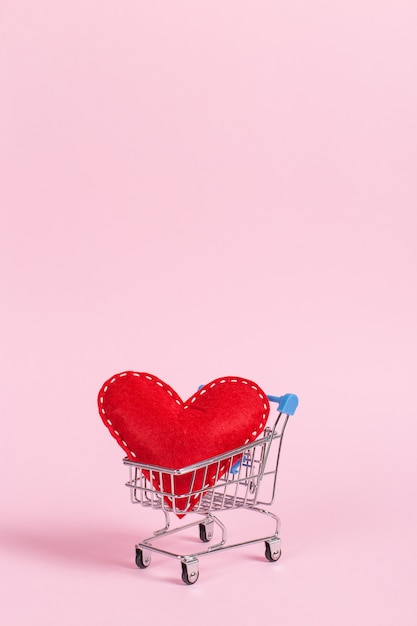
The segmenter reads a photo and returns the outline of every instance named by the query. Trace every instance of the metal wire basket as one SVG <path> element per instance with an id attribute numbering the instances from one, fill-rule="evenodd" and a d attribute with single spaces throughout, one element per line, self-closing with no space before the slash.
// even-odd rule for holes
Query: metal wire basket
<path id="1" fill-rule="evenodd" d="M 287 394 L 283 396 L 268 396 L 269 401 L 277 405 L 278 415 L 272 425 L 266 427 L 261 437 L 252 443 L 186 467 L 175 469 L 138 463 L 125 458 L 123 462 L 129 467 L 129 481 L 125 484 L 130 490 L 132 502 L 151 509 L 161 510 L 165 517 L 165 526 L 136 545 L 136 565 L 143 570 L 151 564 L 151 553 L 155 552 L 179 560 L 182 568 L 182 580 L 187 584 L 194 584 L 199 576 L 199 557 L 212 553 L 256 543 L 265 543 L 265 559 L 274 562 L 281 557 L 280 520 L 276 515 L 261 507 L 272 505 L 275 496 L 278 467 L 283 436 L 289 416 L 295 413 L 298 403 L 297 395 Z M 227 543 L 227 528 L 214 513 L 238 508 L 249 510 L 269 518 L 275 526 L 272 535 L 252 538 L 236 543 Z M 210 545 L 206 549 L 186 554 L 180 554 L 156 546 L 155 542 L 163 538 L 192 528 L 198 526 L 201 541 Z M 171 529 L 170 513 L 183 517 L 197 515 L 198 519 Z M 215 525 L 220 529 L 220 540 L 212 543 Z M 177 487 L 180 481 L 183 487 L 179 496 Z"/>

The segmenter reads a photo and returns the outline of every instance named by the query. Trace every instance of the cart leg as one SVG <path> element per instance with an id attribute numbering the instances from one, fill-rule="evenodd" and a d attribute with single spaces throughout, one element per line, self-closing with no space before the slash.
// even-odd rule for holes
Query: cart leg
<path id="1" fill-rule="evenodd" d="M 135 561 L 138 568 L 143 569 L 147 568 L 150 564 L 151 560 L 151 556 L 150 551 L 143 550 L 137 546 L 136 547 L 136 552 Z"/>
<path id="2" fill-rule="evenodd" d="M 164 508 L 163 512 L 165 517 L 165 526 L 162 528 L 155 531 L 154 531 L 153 535 L 157 537 L 158 536 L 163 535 L 169 530 L 170 526 L 170 519 L 169 514 Z"/>
<path id="3" fill-rule="evenodd" d="M 188 585 L 192 585 L 198 580 L 199 574 L 199 560 L 195 557 L 186 557 L 181 560 L 182 570 L 182 581 Z"/>
<path id="4" fill-rule="evenodd" d="M 208 542 L 212 539 L 214 530 L 214 524 L 213 520 L 209 518 L 210 519 L 205 519 L 204 521 L 199 524 L 199 530 L 200 540 L 203 542 Z"/>
<path id="5" fill-rule="evenodd" d="M 280 558 L 281 554 L 281 542 L 280 538 L 273 538 L 265 541 L 265 556 L 268 561 L 275 562 Z"/>

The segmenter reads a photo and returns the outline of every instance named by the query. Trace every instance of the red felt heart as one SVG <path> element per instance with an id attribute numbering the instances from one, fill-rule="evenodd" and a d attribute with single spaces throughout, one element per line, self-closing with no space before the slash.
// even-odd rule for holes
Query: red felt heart
<path id="1" fill-rule="evenodd" d="M 127 371 L 116 375 L 104 383 L 99 393 L 98 400 L 99 411 L 104 423 L 130 460 L 140 463 L 176 469 L 188 466 L 245 445 L 255 440 L 264 429 L 269 413 L 269 403 L 265 393 L 252 381 L 236 377 L 219 378 L 206 385 L 184 403 L 172 388 L 155 376 L 145 373 Z M 198 479 L 199 483 L 193 482 L 193 490 L 211 487 L 228 469 L 227 465 L 213 472 L 201 470 Z M 175 476 L 174 493 L 181 496 L 190 491 L 190 475 Z M 200 495 L 191 502 L 185 498 L 175 501 L 175 508 L 186 511 L 197 505 Z M 168 474 L 162 484 L 154 480 L 154 486 L 159 490 L 172 491 L 172 485 Z"/>

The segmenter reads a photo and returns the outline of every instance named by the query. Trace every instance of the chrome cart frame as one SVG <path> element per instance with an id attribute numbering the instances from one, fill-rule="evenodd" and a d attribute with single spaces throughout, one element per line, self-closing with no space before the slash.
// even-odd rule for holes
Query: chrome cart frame
<path id="1" fill-rule="evenodd" d="M 298 405 L 298 398 L 293 393 L 282 396 L 268 396 L 269 401 L 277 405 L 278 414 L 270 427 L 266 427 L 260 438 L 249 444 L 195 464 L 175 470 L 163 467 L 138 463 L 125 458 L 123 462 L 129 467 L 129 481 L 125 484 L 130 490 L 132 502 L 148 508 L 161 510 L 165 517 L 165 526 L 136 545 L 136 565 L 143 570 L 150 565 L 152 551 L 181 561 L 183 581 L 187 584 L 194 584 L 199 576 L 199 557 L 212 553 L 257 543 L 265 543 L 265 556 L 268 561 L 275 562 L 281 557 L 280 518 L 262 507 L 272 505 L 275 496 L 278 466 L 283 436 L 288 419 L 295 411 Z M 238 508 L 245 509 L 266 517 L 272 522 L 274 530 L 270 535 L 253 538 L 237 543 L 228 543 L 226 527 L 214 513 Z M 203 550 L 185 554 L 178 554 L 156 546 L 156 542 L 166 537 L 193 528 L 198 526 L 200 539 L 204 544 L 213 540 L 215 527 L 220 530 L 220 539 Z M 198 515 L 198 519 L 171 529 L 170 520 L 171 512 L 179 516 Z M 187 477 L 190 487 L 186 494 L 175 494 L 175 481 L 180 477 Z M 206 479 L 209 472 L 215 480 L 213 486 L 207 487 Z"/>

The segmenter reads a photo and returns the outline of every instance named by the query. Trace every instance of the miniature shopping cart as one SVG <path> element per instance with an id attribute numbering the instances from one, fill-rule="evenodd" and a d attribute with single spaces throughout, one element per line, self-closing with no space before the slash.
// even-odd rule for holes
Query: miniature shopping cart
<path id="1" fill-rule="evenodd" d="M 242 447 L 180 469 L 173 469 L 134 462 L 126 458 L 123 462 L 129 467 L 129 481 L 125 484 L 130 490 L 132 502 L 153 509 L 161 510 L 165 517 L 165 526 L 136 545 L 136 565 L 143 570 L 150 565 L 152 551 L 181 561 L 182 579 L 188 585 L 194 584 L 199 576 L 199 558 L 212 553 L 257 543 L 265 543 L 265 556 L 268 561 L 275 562 L 281 557 L 280 520 L 276 515 L 261 507 L 272 505 L 275 496 L 278 465 L 283 435 L 289 416 L 294 414 L 298 404 L 297 395 L 287 394 L 279 397 L 268 396 L 269 401 L 276 404 L 278 413 L 271 425 L 266 427 L 260 438 Z M 214 513 L 239 508 L 251 511 L 267 517 L 273 523 L 274 531 L 271 535 L 250 539 L 236 543 L 228 543 L 226 527 Z M 179 554 L 154 545 L 158 543 L 161 547 L 161 540 L 174 534 L 198 527 L 201 542 L 211 544 L 204 550 L 198 550 L 188 554 Z M 174 528 L 170 526 L 170 513 L 186 517 L 197 515 L 197 519 Z M 187 477 L 191 488 L 180 496 L 175 491 L 175 481 L 180 477 Z M 214 471 L 218 477 L 212 487 L 207 488 L 205 476 Z M 215 526 L 220 532 L 215 533 Z M 222 474 L 226 466 L 227 472 Z"/>

